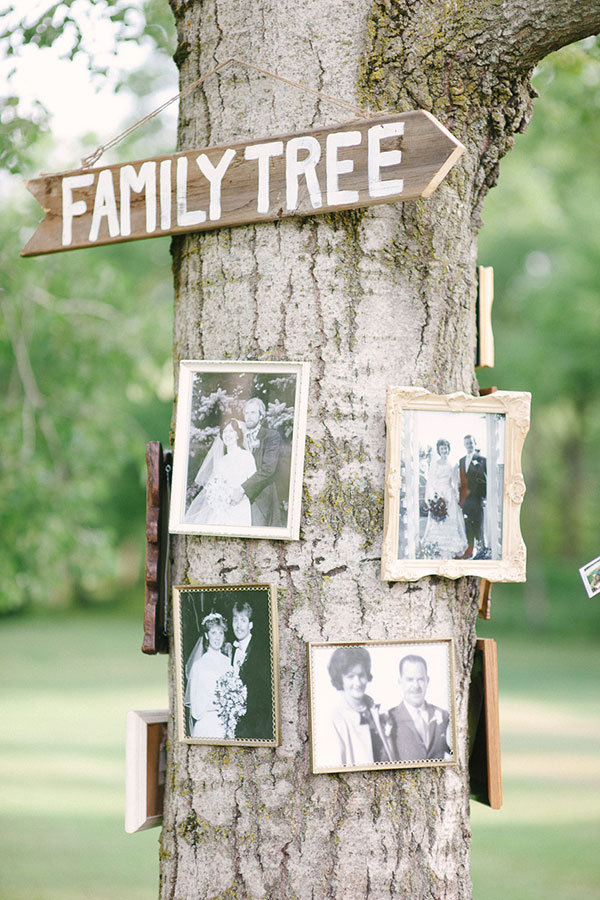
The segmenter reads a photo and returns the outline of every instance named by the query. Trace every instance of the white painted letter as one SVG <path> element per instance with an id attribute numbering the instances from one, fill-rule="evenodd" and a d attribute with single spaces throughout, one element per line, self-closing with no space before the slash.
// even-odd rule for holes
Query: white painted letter
<path id="1" fill-rule="evenodd" d="M 384 151 L 380 150 L 380 142 L 386 138 L 404 135 L 404 122 L 399 122 L 375 125 L 368 130 L 368 171 L 369 193 L 371 197 L 385 197 L 403 192 L 403 179 L 392 179 L 385 181 L 380 180 L 380 168 L 401 163 L 402 153 L 398 150 Z"/>
<path id="2" fill-rule="evenodd" d="M 178 226 L 192 226 L 200 224 L 206 221 L 206 214 L 203 210 L 187 211 L 187 179 L 188 165 L 187 156 L 177 158 L 176 185 L 177 211 L 177 222 Z"/>
<path id="3" fill-rule="evenodd" d="M 339 161 L 337 154 L 338 148 L 356 146 L 361 143 L 362 136 L 360 131 L 348 131 L 350 132 L 331 133 L 327 136 L 326 145 L 327 198 L 327 205 L 338 205 L 358 202 L 359 196 L 358 191 L 350 190 L 339 190 L 338 183 L 338 175 L 352 172 L 354 168 L 354 161 L 350 159 Z"/>
<path id="4" fill-rule="evenodd" d="M 320 159 L 321 153 L 321 146 L 316 138 L 309 136 L 301 136 L 290 139 L 287 143 L 286 152 L 286 204 L 288 210 L 296 210 L 298 203 L 298 182 L 300 174 L 305 177 L 311 203 L 314 209 L 322 206 L 321 192 L 316 172 L 316 166 Z M 298 150 L 307 150 L 308 154 L 304 159 L 298 160 Z"/>
<path id="5" fill-rule="evenodd" d="M 258 159 L 257 213 L 267 213 L 269 209 L 270 197 L 269 158 L 283 155 L 283 141 L 275 141 L 262 144 L 246 146 L 244 157 L 248 160 Z"/>
<path id="6" fill-rule="evenodd" d="M 98 238 L 100 226 L 102 218 L 107 217 L 108 230 L 111 238 L 119 235 L 119 221 L 117 211 L 112 173 L 109 169 L 100 172 L 98 178 L 92 221 L 89 236 L 89 241 L 96 241 Z"/>
<path id="7" fill-rule="evenodd" d="M 87 210 L 87 206 L 84 200 L 73 201 L 73 190 L 78 188 L 91 186 L 94 181 L 94 174 L 90 173 L 85 175 L 67 176 L 62 179 L 62 242 L 63 246 L 67 246 L 71 244 L 72 240 L 72 222 L 74 216 L 83 215 Z"/>
<path id="8" fill-rule="evenodd" d="M 131 191 L 139 193 L 145 189 L 146 211 L 146 233 L 153 233 L 156 229 L 156 163 L 152 161 L 146 161 L 141 166 L 138 174 L 132 165 L 124 165 L 120 170 L 120 196 L 121 218 L 121 236 L 131 235 L 131 226 L 130 203 Z"/>
<path id="9" fill-rule="evenodd" d="M 160 224 L 163 231 L 170 229 L 171 225 L 171 160 L 167 159 L 160 162 L 160 203 L 161 211 Z"/>
<path id="10" fill-rule="evenodd" d="M 196 160 L 198 166 L 200 170 L 210 183 L 210 193 L 209 216 L 212 221 L 217 220 L 221 217 L 221 188 L 222 180 L 227 169 L 236 153 L 234 149 L 227 149 L 216 167 L 214 167 L 206 154 L 201 154 Z"/>

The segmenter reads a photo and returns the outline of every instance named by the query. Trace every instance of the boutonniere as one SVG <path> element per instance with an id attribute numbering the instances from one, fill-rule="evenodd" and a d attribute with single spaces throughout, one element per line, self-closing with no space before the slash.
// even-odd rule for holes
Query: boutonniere
<path id="1" fill-rule="evenodd" d="M 472 465 L 476 466 L 477 464 L 478 466 L 478 461 L 477 459 L 473 459 L 472 461 Z"/>
<path id="2" fill-rule="evenodd" d="M 443 721 L 442 712 L 438 709 L 437 708 L 432 719 L 439 725 L 441 725 Z"/>

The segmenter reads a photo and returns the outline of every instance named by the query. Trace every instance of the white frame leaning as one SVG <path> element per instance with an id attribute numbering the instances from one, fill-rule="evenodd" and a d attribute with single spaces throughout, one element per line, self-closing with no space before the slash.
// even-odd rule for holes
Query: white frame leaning
<path id="1" fill-rule="evenodd" d="M 524 441 L 529 428 L 531 395 L 527 392 L 497 391 L 486 396 L 474 397 L 461 392 L 445 395 L 437 395 L 419 387 L 388 387 L 386 410 L 387 438 L 383 545 L 382 550 L 382 581 L 413 581 L 428 575 L 436 575 L 453 579 L 467 575 L 479 576 L 491 582 L 517 582 L 526 580 L 526 549 L 520 531 L 520 510 L 525 492 L 525 484 L 521 470 L 521 458 Z M 403 410 L 449 412 L 492 413 L 505 415 L 504 450 L 504 478 L 502 520 L 502 559 L 400 559 L 398 552 L 400 508 L 403 417 Z"/>
<path id="2" fill-rule="evenodd" d="M 600 557 L 597 557 L 580 568 L 579 571 L 581 577 L 588 597 L 592 598 L 600 594 L 600 583 L 596 589 L 593 589 L 588 575 L 594 574 L 596 570 L 600 571 Z"/>
<path id="3" fill-rule="evenodd" d="M 182 360 L 180 364 L 173 466 L 173 478 L 169 522 L 169 531 L 174 533 L 288 540 L 299 540 L 301 506 L 310 364 L 306 362 Z M 261 373 L 265 375 L 296 375 L 294 416 L 288 500 L 287 526 L 189 524 L 185 520 L 192 409 L 193 380 L 196 374 L 220 372 L 226 374 Z"/>
<path id="4" fill-rule="evenodd" d="M 277 587 L 273 582 L 260 583 L 199 585 L 201 584 L 179 585 L 173 587 L 173 622 L 175 669 L 176 732 L 178 741 L 189 744 L 204 745 L 275 747 L 280 744 L 279 658 L 278 647 L 277 599 Z M 266 608 L 261 615 L 268 625 L 268 641 L 262 641 L 268 645 L 270 671 L 273 729 L 270 735 L 259 738 L 238 738 L 196 737 L 190 736 L 186 727 L 186 707 L 185 703 L 186 681 L 186 665 L 194 654 L 195 645 L 184 659 L 183 632 L 183 620 L 181 606 L 184 594 L 208 593 L 240 595 L 232 598 L 231 606 L 244 600 L 243 594 L 250 591 L 264 591 Z M 221 607 L 225 605 L 221 599 Z"/>
<path id="5" fill-rule="evenodd" d="M 311 770 L 313 774 L 341 773 L 359 771 L 377 771 L 381 770 L 447 766 L 457 765 L 457 738 L 455 696 L 455 678 L 454 643 L 452 638 L 415 638 L 365 641 L 306 642 L 309 691 L 309 736 L 311 760 Z M 320 729 L 317 723 L 320 704 L 318 696 L 320 685 L 317 681 L 326 679 L 322 672 L 317 676 L 317 669 L 323 667 L 317 665 L 314 658 L 315 653 L 327 648 L 335 649 L 339 648 L 360 647 L 367 648 L 372 654 L 376 649 L 393 648 L 399 650 L 399 657 L 395 662 L 396 666 L 400 658 L 413 652 L 429 655 L 435 645 L 445 645 L 446 656 L 445 671 L 446 682 L 444 696 L 449 717 L 448 727 L 451 738 L 451 758 L 396 760 L 389 762 L 371 762 L 358 765 L 347 765 L 343 764 L 329 765 L 319 764 L 319 757 L 323 758 L 323 753 L 319 750 L 317 733 Z M 394 703 L 402 698 L 399 693 L 395 698 Z M 326 686 L 331 693 L 331 685 Z M 432 660 L 427 661 L 430 665 Z"/>
<path id="6" fill-rule="evenodd" d="M 160 825 L 162 821 L 162 811 L 149 810 L 149 788 L 159 787 L 157 778 L 159 769 L 159 758 L 149 759 L 149 730 L 154 726 L 161 725 L 168 726 L 168 709 L 162 710 L 129 710 L 126 717 L 126 748 L 125 817 L 125 832 L 133 833 Z M 155 785 L 150 784 L 150 778 L 157 780 Z"/>

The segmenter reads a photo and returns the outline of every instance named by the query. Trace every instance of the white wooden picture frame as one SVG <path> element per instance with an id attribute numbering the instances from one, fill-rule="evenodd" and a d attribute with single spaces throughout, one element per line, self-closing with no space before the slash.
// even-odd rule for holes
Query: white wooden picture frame
<path id="1" fill-rule="evenodd" d="M 299 537 L 310 363 L 261 361 L 185 361 L 180 362 L 172 490 L 169 530 L 176 533 L 295 540 Z"/>
<path id="2" fill-rule="evenodd" d="M 166 763 L 166 745 L 168 710 L 129 710 L 126 719 L 126 779 L 125 802 L 125 831 L 130 834 L 160 825 L 162 818 Z"/>

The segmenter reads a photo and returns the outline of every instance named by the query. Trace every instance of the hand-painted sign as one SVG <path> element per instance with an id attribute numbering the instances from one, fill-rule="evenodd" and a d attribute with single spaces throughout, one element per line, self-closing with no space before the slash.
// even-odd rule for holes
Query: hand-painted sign
<path id="1" fill-rule="evenodd" d="M 36 178 L 25 183 L 47 214 L 21 253 L 25 256 L 271 220 L 292 216 L 309 215 L 430 196 L 465 149 L 429 112 L 415 111 L 296 134 L 179 153 L 163 157 Z"/>

